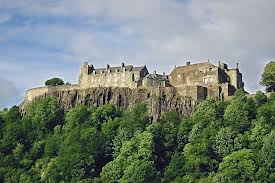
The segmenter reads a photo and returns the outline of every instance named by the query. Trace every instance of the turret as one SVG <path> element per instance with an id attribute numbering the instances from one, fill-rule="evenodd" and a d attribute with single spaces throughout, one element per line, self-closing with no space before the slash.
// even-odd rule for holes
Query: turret
<path id="1" fill-rule="evenodd" d="M 79 77 L 79 86 L 83 88 L 89 87 L 88 84 L 88 79 L 89 75 L 94 69 L 93 65 L 91 65 L 91 68 L 88 64 L 88 62 L 84 62 L 81 67 L 81 69 Z"/>

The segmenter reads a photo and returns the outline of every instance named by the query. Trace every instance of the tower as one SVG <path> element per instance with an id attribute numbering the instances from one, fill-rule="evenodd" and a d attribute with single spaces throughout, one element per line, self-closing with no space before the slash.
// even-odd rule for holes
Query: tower
<path id="1" fill-rule="evenodd" d="M 88 63 L 89 62 L 84 62 L 81 67 L 79 78 L 79 84 L 80 88 L 88 88 L 89 86 L 89 75 L 92 71 L 93 69 L 93 65 L 89 66 Z"/>

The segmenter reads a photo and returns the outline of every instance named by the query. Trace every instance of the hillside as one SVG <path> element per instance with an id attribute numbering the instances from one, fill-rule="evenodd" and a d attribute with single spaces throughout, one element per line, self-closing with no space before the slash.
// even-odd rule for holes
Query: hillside
<path id="1" fill-rule="evenodd" d="M 274 92 L 268 99 L 261 91 L 253 98 L 247 98 L 242 91 L 238 91 L 230 102 L 218 102 L 209 98 L 197 106 L 196 111 L 192 116 L 182 118 L 180 113 L 173 111 L 167 112 L 156 122 L 151 122 L 146 104 L 142 103 L 135 104 L 131 109 L 118 108 L 110 104 L 103 105 L 98 107 L 77 105 L 65 112 L 60 107 L 56 97 L 47 96 L 28 104 L 25 116 L 21 116 L 18 106 L 13 107 L 8 111 L 2 112 L 0 116 L 0 182 L 130 182 L 239 182 L 275 182 L 274 170 L 275 136 L 274 126 L 275 122 L 275 96 Z"/>

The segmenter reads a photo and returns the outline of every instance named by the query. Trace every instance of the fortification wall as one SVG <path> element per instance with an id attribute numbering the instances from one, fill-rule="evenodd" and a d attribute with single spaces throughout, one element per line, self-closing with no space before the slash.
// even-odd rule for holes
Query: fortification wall
<path id="1" fill-rule="evenodd" d="M 55 92 L 66 91 L 75 90 L 79 89 L 79 85 L 63 85 L 59 86 L 49 86 L 34 88 L 27 90 L 25 96 L 25 101 L 31 101 L 35 98 L 40 96 L 44 96 L 48 94 L 47 93 L 51 92 Z"/>

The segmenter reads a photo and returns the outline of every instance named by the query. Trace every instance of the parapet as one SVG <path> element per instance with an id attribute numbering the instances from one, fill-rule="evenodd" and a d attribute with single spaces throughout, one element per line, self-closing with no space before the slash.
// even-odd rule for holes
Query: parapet
<path id="1" fill-rule="evenodd" d="M 30 89 L 26 91 L 25 100 L 25 101 L 29 102 L 36 98 L 40 96 L 46 95 L 47 93 L 61 91 L 75 90 L 79 89 L 79 85 L 62 85 L 58 86 L 49 86 L 34 88 Z"/>

